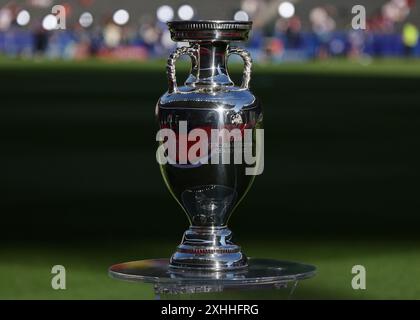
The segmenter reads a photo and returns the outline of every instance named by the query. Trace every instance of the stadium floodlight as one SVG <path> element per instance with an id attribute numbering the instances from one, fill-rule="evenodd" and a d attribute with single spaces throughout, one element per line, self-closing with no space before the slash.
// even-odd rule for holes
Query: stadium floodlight
<path id="1" fill-rule="evenodd" d="M 177 12 L 180 19 L 183 20 L 190 20 L 193 18 L 194 14 L 194 10 L 191 6 L 186 4 L 187 5 L 181 5 L 183 6 L 179 7 L 178 12 Z"/>
<path id="2" fill-rule="evenodd" d="M 156 13 L 158 20 L 162 22 L 166 22 L 172 20 L 174 16 L 174 12 L 172 8 L 168 5 L 162 5 L 164 6 L 160 6 L 157 10 Z"/>
<path id="3" fill-rule="evenodd" d="M 114 13 L 113 18 L 114 23 L 115 23 L 118 25 L 124 25 L 128 23 L 130 17 L 128 11 L 123 9 L 119 9 Z"/>
<path id="4" fill-rule="evenodd" d="M 56 29 L 58 24 L 57 18 L 56 16 L 52 14 L 49 14 L 44 17 L 42 22 L 42 26 L 45 30 L 50 31 Z"/>
<path id="5" fill-rule="evenodd" d="M 292 18 L 295 13 L 295 6 L 290 2 L 286 1 L 281 3 L 280 4 L 278 8 L 278 12 L 280 16 L 287 19 L 288 18 Z"/>
<path id="6" fill-rule="evenodd" d="M 83 28 L 87 28 L 90 27 L 93 23 L 93 15 L 89 12 L 85 12 L 81 14 L 79 19 L 79 23 Z"/>
<path id="7" fill-rule="evenodd" d="M 16 23 L 20 26 L 25 26 L 29 24 L 31 18 L 29 12 L 27 10 L 23 10 L 19 12 L 16 18 Z"/>
<path id="8" fill-rule="evenodd" d="M 248 15 L 245 11 L 241 10 L 239 11 L 237 11 L 234 16 L 234 20 L 237 21 L 247 21 L 249 20 L 249 16 Z"/>

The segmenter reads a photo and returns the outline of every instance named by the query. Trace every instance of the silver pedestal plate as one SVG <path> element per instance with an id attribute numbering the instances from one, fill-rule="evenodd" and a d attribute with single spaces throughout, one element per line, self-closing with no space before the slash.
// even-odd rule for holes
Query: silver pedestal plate
<path id="1" fill-rule="evenodd" d="M 316 268 L 310 265 L 287 261 L 268 259 L 262 259 L 248 258 L 248 267 L 240 271 L 206 272 L 187 270 L 174 270 L 170 267 L 170 263 L 169 259 L 153 259 L 136 261 L 118 264 L 110 267 L 109 274 L 112 278 L 129 281 L 153 284 L 156 298 L 167 297 L 172 298 L 176 295 L 189 295 L 203 293 L 217 293 L 244 290 L 279 289 L 287 291 L 286 297 L 290 298 L 299 281 L 315 276 Z"/>

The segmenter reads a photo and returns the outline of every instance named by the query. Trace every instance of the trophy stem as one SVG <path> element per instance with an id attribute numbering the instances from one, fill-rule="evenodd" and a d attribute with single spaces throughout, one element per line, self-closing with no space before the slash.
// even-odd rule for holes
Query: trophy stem
<path id="1" fill-rule="evenodd" d="M 184 84 L 198 88 L 214 88 L 212 89 L 228 86 L 233 86 L 234 84 L 230 78 L 227 71 L 228 42 L 222 41 L 210 41 L 208 42 L 192 42 L 191 45 L 198 48 L 198 66 L 193 72 L 195 73 L 192 81 L 188 80 Z"/>
<path id="2" fill-rule="evenodd" d="M 247 258 L 241 251 L 240 247 L 231 241 L 232 233 L 226 226 L 216 227 L 206 227 L 190 226 L 190 228 L 185 232 L 181 243 L 177 248 L 176 252 L 172 256 L 170 262 L 170 268 L 179 269 L 185 269 L 207 271 L 229 271 L 242 269 L 247 267 Z"/>

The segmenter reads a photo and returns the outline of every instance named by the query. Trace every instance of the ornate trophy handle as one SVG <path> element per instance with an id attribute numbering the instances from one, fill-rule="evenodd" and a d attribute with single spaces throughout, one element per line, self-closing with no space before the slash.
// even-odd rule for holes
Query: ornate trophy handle
<path id="1" fill-rule="evenodd" d="M 249 88 L 249 84 L 251 77 L 252 59 L 250 53 L 246 50 L 242 48 L 236 47 L 229 47 L 228 52 L 228 56 L 235 54 L 239 55 L 243 60 L 244 62 L 244 66 L 243 79 L 242 83 L 241 88 L 247 89 Z"/>
<path id="2" fill-rule="evenodd" d="M 167 61 L 167 66 L 168 88 L 168 92 L 173 93 L 178 92 L 177 84 L 176 79 L 176 71 L 175 64 L 178 58 L 183 55 L 187 55 L 190 56 L 192 63 L 192 67 L 193 69 L 197 67 L 197 47 L 181 47 L 176 49 L 169 57 Z"/>

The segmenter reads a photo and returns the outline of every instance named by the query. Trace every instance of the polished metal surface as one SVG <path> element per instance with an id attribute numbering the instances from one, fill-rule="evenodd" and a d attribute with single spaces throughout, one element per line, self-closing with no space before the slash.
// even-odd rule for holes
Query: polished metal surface
<path id="1" fill-rule="evenodd" d="M 243 41 L 247 40 L 250 31 L 252 27 L 252 21 L 233 21 L 211 20 L 200 20 L 198 21 L 172 21 L 167 23 L 173 40 L 176 41 L 183 41 L 192 42 L 196 41 L 200 42 L 205 41 Z"/>
<path id="2" fill-rule="evenodd" d="M 156 107 L 156 113 L 159 129 L 171 129 L 179 133 L 181 120 L 187 122 L 187 133 L 199 128 L 209 132 L 213 129 L 239 129 L 242 133 L 246 129 L 255 130 L 262 127 L 263 115 L 259 101 L 249 89 L 252 62 L 249 54 L 246 50 L 228 45 L 230 40 L 246 40 L 252 22 L 220 21 L 197 21 L 179 22 L 168 22 L 173 39 L 179 41 L 189 40 L 191 46 L 179 48 L 169 57 L 167 67 L 169 89 L 159 100 Z M 192 163 L 171 163 L 161 164 L 161 173 L 170 192 L 186 213 L 192 226 L 185 233 L 181 243 L 171 259 L 171 268 L 176 269 L 191 269 L 220 271 L 239 270 L 247 267 L 247 259 L 238 246 L 231 241 L 232 233 L 227 227 L 229 217 L 249 190 L 255 176 L 245 174 L 247 165 L 243 163 L 236 164 L 233 160 L 229 163 L 212 164 Z M 244 61 L 243 81 L 239 86 L 235 85 L 230 78 L 227 69 L 227 58 L 234 53 L 241 56 Z M 192 64 L 191 72 L 183 86 L 177 86 L 175 62 L 182 55 L 191 56 Z"/>
<path id="3" fill-rule="evenodd" d="M 173 270 L 173 269 L 168 259 L 152 259 L 123 263 L 112 266 L 109 270 L 109 274 L 111 277 L 123 280 L 149 283 L 154 284 L 157 291 L 176 294 L 183 293 L 190 293 L 220 291 L 231 288 L 246 289 L 271 286 L 280 288 L 288 283 L 306 279 L 312 277 L 316 274 L 316 270 L 315 266 L 295 262 L 270 259 L 262 259 L 248 258 L 248 267 L 239 271 L 207 272 L 202 272 L 195 270 Z"/>

